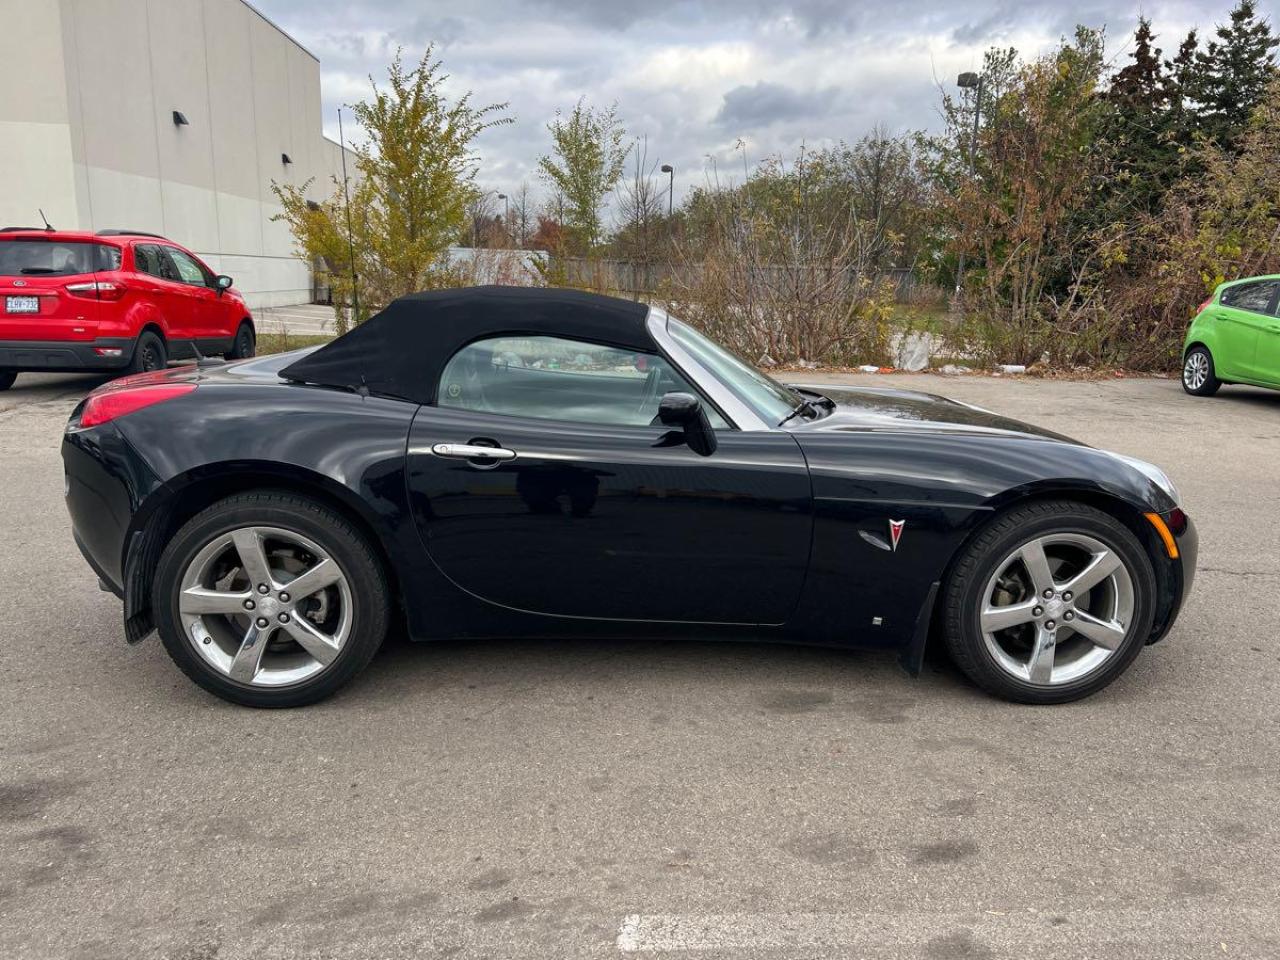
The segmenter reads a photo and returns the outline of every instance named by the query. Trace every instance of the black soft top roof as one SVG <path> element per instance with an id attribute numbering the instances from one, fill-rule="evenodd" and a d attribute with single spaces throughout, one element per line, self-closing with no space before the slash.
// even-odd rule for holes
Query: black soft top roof
<path id="1" fill-rule="evenodd" d="M 504 335 L 544 335 L 595 342 L 632 350 L 653 352 L 656 348 L 645 324 L 648 308 L 645 304 L 572 290 L 497 286 L 484 286 L 419 293 L 399 298 L 360 326 L 282 369 L 280 375 L 291 380 L 352 389 L 367 388 L 370 393 L 433 404 L 443 367 L 458 349 L 475 340 Z"/>

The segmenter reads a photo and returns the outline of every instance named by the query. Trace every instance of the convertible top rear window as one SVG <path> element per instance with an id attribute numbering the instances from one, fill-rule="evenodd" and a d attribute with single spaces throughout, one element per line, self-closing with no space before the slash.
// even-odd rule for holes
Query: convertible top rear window
<path id="1" fill-rule="evenodd" d="M 636 351 L 657 352 L 645 323 L 649 308 L 645 304 L 570 290 L 484 286 L 428 292 L 402 297 L 352 331 L 281 370 L 287 379 L 369 392 L 425 404 L 435 403 L 444 366 L 462 346 L 483 338 L 516 335 L 565 337 Z"/>

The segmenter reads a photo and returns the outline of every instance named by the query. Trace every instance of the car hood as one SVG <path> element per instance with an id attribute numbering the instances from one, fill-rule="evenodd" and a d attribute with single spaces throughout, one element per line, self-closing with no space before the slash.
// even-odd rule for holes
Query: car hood
<path id="1" fill-rule="evenodd" d="M 820 394 L 836 403 L 836 410 L 817 420 L 796 423 L 797 432 L 859 431 L 876 430 L 917 430 L 929 432 L 999 434 L 1052 440 L 1078 444 L 1072 438 L 1014 419 L 937 395 L 896 389 L 832 387 L 827 385 L 793 384 L 798 389 Z"/>

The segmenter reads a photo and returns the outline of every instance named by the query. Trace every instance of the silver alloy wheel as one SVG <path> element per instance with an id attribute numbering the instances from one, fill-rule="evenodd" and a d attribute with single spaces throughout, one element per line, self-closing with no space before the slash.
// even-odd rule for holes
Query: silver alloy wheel
<path id="1" fill-rule="evenodd" d="M 1188 388 L 1195 390 L 1201 389 L 1207 381 L 1209 374 L 1209 360 L 1202 351 L 1194 351 L 1188 355 L 1185 362 L 1183 375 L 1184 381 Z"/>
<path id="2" fill-rule="evenodd" d="M 252 686 L 278 687 L 313 678 L 335 660 L 351 633 L 353 606 L 348 580 L 336 562 L 320 545 L 296 532 L 268 526 L 248 526 L 219 535 L 197 553 L 182 576 L 178 601 L 179 617 L 185 634 L 201 658 L 230 679 Z"/>
<path id="3" fill-rule="evenodd" d="M 1134 581 L 1120 554 L 1100 541 L 1084 534 L 1056 533 L 1029 540 L 1004 559 L 986 584 L 980 615 L 980 627 L 988 651 L 1003 670 L 1020 680 L 1044 687 L 1071 683 L 1097 671 L 1114 656 L 1126 637 L 1135 609 Z"/>

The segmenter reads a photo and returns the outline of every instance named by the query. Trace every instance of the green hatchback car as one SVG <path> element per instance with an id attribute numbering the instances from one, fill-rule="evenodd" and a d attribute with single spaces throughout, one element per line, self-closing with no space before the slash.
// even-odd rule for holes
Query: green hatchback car
<path id="1" fill-rule="evenodd" d="M 1260 276 L 1221 284 L 1200 308 L 1188 332 L 1183 351 L 1182 384 L 1187 393 L 1198 396 L 1212 396 L 1223 384 L 1242 383 L 1280 390 L 1280 276 Z"/>

